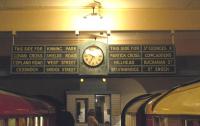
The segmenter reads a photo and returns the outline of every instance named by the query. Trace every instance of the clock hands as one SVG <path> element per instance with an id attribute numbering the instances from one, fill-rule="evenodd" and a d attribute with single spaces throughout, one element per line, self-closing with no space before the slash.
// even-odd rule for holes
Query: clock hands
<path id="1" fill-rule="evenodd" d="M 95 57 L 95 56 L 91 54 L 87 54 L 91 56 L 91 57 Z"/>
<path id="2" fill-rule="evenodd" d="M 95 67 L 99 65 L 103 62 L 103 53 L 100 48 L 99 48 L 95 46 L 93 46 L 86 48 L 84 51 L 83 56 L 83 60 L 86 65 L 93 67 Z"/>
<path id="3" fill-rule="evenodd" d="M 95 56 L 91 55 L 92 57 L 89 62 L 90 63 L 91 63 L 94 57 Z"/>

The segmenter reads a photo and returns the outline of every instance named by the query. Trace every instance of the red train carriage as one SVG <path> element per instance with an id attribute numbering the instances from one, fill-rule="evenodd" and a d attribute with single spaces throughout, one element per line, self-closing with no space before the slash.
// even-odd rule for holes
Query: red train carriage
<path id="1" fill-rule="evenodd" d="M 0 126 L 56 126 L 55 117 L 55 111 L 54 107 L 47 103 L 40 100 L 35 99 L 22 96 L 12 93 L 2 90 L 0 90 Z"/>

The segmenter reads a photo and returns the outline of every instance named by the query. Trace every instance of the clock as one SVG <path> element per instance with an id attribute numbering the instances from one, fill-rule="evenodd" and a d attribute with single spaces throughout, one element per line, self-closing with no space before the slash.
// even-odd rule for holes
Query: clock
<path id="1" fill-rule="evenodd" d="M 102 50 L 98 46 L 92 45 L 94 46 L 90 46 L 85 49 L 82 56 L 83 60 L 83 61 L 87 66 L 92 67 L 96 67 L 102 64 L 102 63 L 104 59 L 104 55 Z"/>

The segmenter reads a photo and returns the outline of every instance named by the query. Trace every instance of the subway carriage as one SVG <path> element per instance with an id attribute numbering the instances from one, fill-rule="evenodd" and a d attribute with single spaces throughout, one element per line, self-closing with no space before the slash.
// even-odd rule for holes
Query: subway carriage
<path id="1" fill-rule="evenodd" d="M 121 117 L 121 125 L 124 126 L 146 126 L 146 121 L 145 108 L 149 101 L 156 97 L 157 97 L 161 94 L 159 93 L 155 93 L 157 94 L 147 94 L 141 95 L 137 97 L 132 99 L 129 103 L 127 103 L 122 112 Z"/>
<path id="2" fill-rule="evenodd" d="M 40 100 L 27 97 L 15 94 L 16 93 L 7 92 L 9 91 L 0 90 L 0 126 L 56 126 L 56 122 L 55 111 L 54 107 L 47 103 Z"/>
<path id="3" fill-rule="evenodd" d="M 168 91 L 157 98 L 158 99 L 153 100 L 146 105 L 146 113 L 147 119 L 148 119 L 153 121 L 149 121 L 148 126 L 200 126 L 200 81 L 198 80 L 199 81 L 194 81 L 174 88 Z"/>
<path id="4" fill-rule="evenodd" d="M 122 112 L 122 118 L 121 116 L 122 122 L 122 126 L 200 126 L 200 81 L 198 80 L 199 81 L 195 81 L 187 83 L 164 92 L 156 94 L 151 95 L 153 94 L 142 95 L 135 98 L 128 103 Z"/>

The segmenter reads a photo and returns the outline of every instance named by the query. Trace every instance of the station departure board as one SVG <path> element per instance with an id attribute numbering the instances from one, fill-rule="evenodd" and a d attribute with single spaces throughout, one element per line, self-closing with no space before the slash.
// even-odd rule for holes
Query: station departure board
<path id="1" fill-rule="evenodd" d="M 126 44 L 122 45 L 108 45 L 108 49 L 103 52 L 107 57 L 103 58 L 106 60 L 107 69 L 105 69 L 105 73 L 110 75 L 115 74 L 120 74 L 118 75 L 125 74 L 134 75 L 138 74 L 141 75 L 145 74 L 149 75 L 156 74 L 158 75 L 163 74 L 172 74 L 176 73 L 176 50 L 174 45 L 133 45 Z M 82 55 L 80 51 L 79 51 L 82 46 L 72 45 L 63 45 L 59 46 L 51 45 L 33 45 L 35 46 L 30 45 L 24 46 L 26 45 L 15 45 L 12 47 L 11 64 L 11 73 L 14 74 L 76 74 L 80 75 L 79 71 L 80 72 L 81 67 L 88 67 L 88 69 L 95 69 L 92 67 L 90 68 L 84 64 L 79 62 L 82 60 Z M 83 72 L 81 74 L 84 74 L 84 70 Z"/>
<path id="2" fill-rule="evenodd" d="M 27 46 L 23 46 L 17 45 L 19 46 L 13 46 L 12 48 L 11 73 L 18 74 L 77 74 L 78 72 L 78 50 L 77 46 L 69 46 L 71 45 L 65 46 Z"/>
<path id="3" fill-rule="evenodd" d="M 175 49 L 174 45 L 110 45 L 109 48 L 109 73 L 114 74 L 167 74 L 174 73 L 176 72 L 176 68 L 175 58 L 176 54 L 175 53 Z"/>

